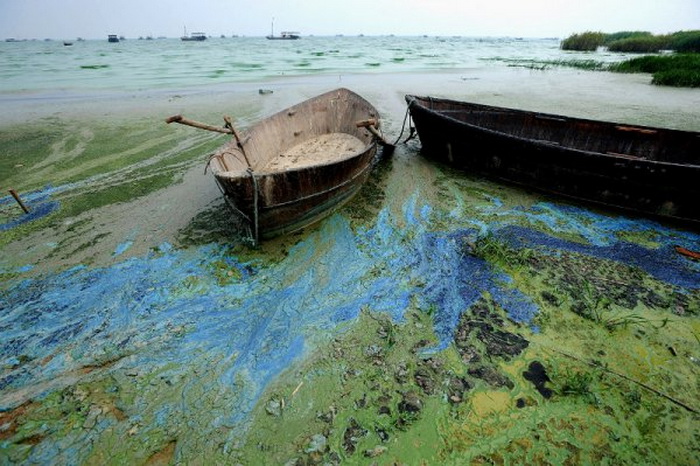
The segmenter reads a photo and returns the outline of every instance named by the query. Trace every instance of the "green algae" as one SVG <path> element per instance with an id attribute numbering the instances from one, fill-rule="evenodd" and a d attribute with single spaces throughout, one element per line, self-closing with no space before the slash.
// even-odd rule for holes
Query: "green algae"
<path id="1" fill-rule="evenodd" d="M 299 367 L 291 368 L 285 376 L 267 390 L 253 416 L 253 426 L 241 449 L 243 464 L 284 463 L 294 458 L 315 461 L 325 460 L 334 463 L 344 459 L 350 463 L 382 452 L 382 460 L 388 455 L 398 460 L 409 462 L 416 449 L 425 457 L 430 457 L 433 443 L 438 440 L 438 433 L 430 418 L 403 406 L 407 397 L 415 400 L 413 406 L 423 406 L 422 410 L 448 410 L 448 405 L 424 398 L 422 391 L 409 377 L 419 361 L 418 350 L 431 342 L 436 342 L 429 319 L 415 312 L 405 324 L 394 324 L 387 317 L 371 314 L 368 309 L 361 314 L 358 322 L 329 342 L 322 343 L 312 356 Z M 324 448 L 310 448 L 315 435 L 326 439 Z M 453 353 L 452 360 L 445 360 L 445 366 L 458 366 Z M 404 449 L 400 445 L 411 446 Z"/>
<path id="2" fill-rule="evenodd" d="M 547 463 L 688 464 L 698 458 L 700 388 L 695 382 L 699 374 L 699 290 L 682 290 L 656 279 L 637 267 L 573 252 L 515 248 L 487 234 L 464 246 L 466 253 L 480 257 L 510 277 L 512 286 L 532 297 L 541 310 L 535 319 L 539 334 L 511 324 L 488 296 L 462 314 L 471 324 L 448 349 L 428 355 L 420 351 L 435 344 L 430 308 L 409 310 L 406 322 L 392 324 L 368 310 L 340 336 L 320 345 L 305 360 L 288 369 L 261 397 L 240 452 L 243 463 L 334 464 L 526 464 Z M 456 211 L 484 220 L 494 214 L 480 210 L 492 192 L 478 178 L 438 176 L 425 196 L 437 196 L 445 223 L 432 223 L 436 230 L 456 222 L 445 213 Z M 541 361 L 548 374 L 546 399 L 524 375 L 532 361 Z M 520 335 L 530 343 L 522 353 L 495 350 L 488 342 L 518 340 L 506 335 Z M 528 195 L 508 187 L 498 188 L 504 205 L 527 204 Z M 656 244 L 654 233 L 625 232 L 620 238 L 649 248 Z M 585 244 L 587 240 L 574 231 L 557 231 L 544 223 L 538 227 L 552 235 Z M 398 408 L 400 404 L 415 395 L 422 408 L 411 416 Z M 466 381 L 459 396 L 449 393 L 450 379 Z M 440 371 L 425 368 L 427 360 L 439 360 Z M 587 306 L 597 308 L 598 318 L 581 311 Z M 385 273 L 381 266 L 369 275 Z"/>
<path id="3" fill-rule="evenodd" d="M 205 155 L 221 144 L 221 140 L 207 135 L 193 135 L 180 131 L 170 131 L 164 125 L 142 120 L 110 125 L 102 123 L 91 124 L 87 130 L 81 122 L 52 118 L 41 120 L 36 127 L 14 126 L 0 130 L 0 145 L 6 154 L 0 161 L 0 178 L 5 186 L 11 186 L 21 194 L 51 185 L 65 187 L 52 196 L 62 206 L 50 215 L 18 226 L 6 232 L 0 240 L 1 247 L 32 232 L 54 227 L 89 210 L 117 203 L 129 202 L 178 182 L 186 168 L 195 163 L 204 163 Z M 13 216 L 3 209 L 3 216 Z"/>
<path id="4" fill-rule="evenodd" d="M 526 351 L 508 360 L 487 355 L 494 367 L 512 382 L 497 388 L 489 381 L 469 377 L 474 364 L 458 356 L 454 346 L 428 358 L 440 362 L 446 373 L 472 381 L 474 389 L 460 392 L 460 397 L 448 394 L 446 380 L 434 375 L 435 392 L 425 392 L 424 356 L 415 350 L 434 340 L 428 315 L 416 311 L 403 323 L 393 324 L 366 311 L 344 334 L 317 349 L 306 361 L 288 370 L 263 396 L 253 416 L 252 428 L 240 452 L 244 464 L 293 463 L 369 464 L 375 461 L 385 464 L 579 463 L 608 461 L 627 464 L 687 463 L 700 453 L 696 445 L 700 432 L 697 426 L 698 416 L 632 380 L 636 377 L 649 383 L 664 381 L 660 386 L 672 393 L 679 391 L 697 401 L 697 387 L 693 387 L 693 364 L 685 366 L 688 371 L 650 375 L 612 363 L 630 358 L 626 351 L 640 347 L 639 335 L 631 331 L 617 332 L 612 342 L 608 331 L 588 325 L 571 325 L 577 315 L 561 310 L 549 322 L 557 331 L 526 335 L 532 344 Z M 529 362 L 542 359 L 549 373 L 552 398 L 546 399 L 522 376 Z M 399 408 L 409 393 L 417 394 L 422 409 L 409 414 Z M 647 370 L 672 356 L 657 356 L 640 362 Z M 666 340 L 679 329 L 664 335 L 645 335 L 652 340 Z M 597 364 L 587 364 L 584 355 L 589 355 Z M 661 354 L 667 349 L 650 342 Z M 574 338 L 580 345 L 564 344 Z M 618 374 L 632 374 L 631 380 Z"/>
<path id="5" fill-rule="evenodd" d="M 57 462 L 84 458 L 86 463 L 206 462 L 224 464 L 282 464 L 295 459 L 299 463 L 393 464 L 571 463 L 676 464 L 692 463 L 700 454 L 699 416 L 653 391 L 649 387 L 697 409 L 700 348 L 699 291 L 685 292 L 653 278 L 639 268 L 563 250 L 554 255 L 543 249 L 517 249 L 487 234 L 464 246 L 464 254 L 475 254 L 511 278 L 513 285 L 537 302 L 539 334 L 511 323 L 488 294 L 464 313 L 455 344 L 440 352 L 431 349 L 438 343 L 432 329 L 435 307 L 419 308 L 414 302 L 401 323 L 367 309 L 355 320 L 331 335 L 316 337 L 305 358 L 292 366 L 263 393 L 248 426 L 237 431 L 209 414 L 226 406 L 236 406 L 236 395 L 220 385 L 216 362 L 205 356 L 178 371 L 177 353 L 162 357 L 171 363 L 145 374 L 128 358 L 112 367 L 86 367 L 70 387 L 50 393 L 1 416 L 3 455 L 20 464 L 37 443 L 55 444 Z M 434 230 L 449 229 L 472 220 L 492 221 L 513 206 L 532 204 L 533 196 L 508 187 L 493 187 L 477 178 L 458 176 L 446 170 L 419 187 L 436 206 Z M 358 230 L 372 225 L 377 211 L 391 201 L 380 191 L 397 189 L 393 162 L 372 175 L 367 187 L 342 211 Z M 227 242 L 228 215 L 220 203 L 204 213 L 181 236 L 182 244 L 206 244 L 211 240 Z M 241 272 L 222 260 L 213 262 L 206 275 L 189 275 L 173 291 L 173 295 L 199 296 L 215 285 L 236 284 Z M 303 233 L 252 248 L 231 246 L 230 256 L 276 264 L 304 237 Z M 523 375 L 534 360 L 546 367 L 551 398 L 545 398 Z M 90 226 L 91 220 L 85 216 L 66 227 L 74 235 L 57 249 L 68 251 Z M 515 354 L 493 351 L 496 340 L 519 342 L 512 334 L 528 340 L 528 347 Z M 657 244 L 652 233 L 625 232 L 620 237 L 646 247 Z M 544 232 L 583 243 L 585 239 L 574 232 L 557 232 L 548 225 L 537 225 Z M 380 263 L 366 272 L 369 279 L 389 273 L 386 264 Z M 611 326 L 605 322 L 633 314 L 644 320 Z M 504 207 L 488 210 L 491 195 L 500 197 Z M 241 376 L 225 382 L 239 388 L 248 382 Z M 69 152 L 81 147 L 78 138 L 65 143 Z M 171 330 L 179 339 L 187 335 L 188 327 Z M 410 283 L 418 289 L 427 285 L 419 280 Z M 186 158 L 199 156 L 196 146 Z"/>

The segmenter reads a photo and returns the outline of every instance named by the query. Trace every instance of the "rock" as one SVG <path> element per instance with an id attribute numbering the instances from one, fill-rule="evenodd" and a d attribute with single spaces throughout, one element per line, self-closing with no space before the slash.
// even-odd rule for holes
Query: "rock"
<path id="1" fill-rule="evenodd" d="M 462 378 L 458 377 L 451 377 L 448 381 L 448 400 L 452 403 L 461 403 L 463 400 L 465 392 L 466 392 L 472 388 L 468 381 Z"/>
<path id="2" fill-rule="evenodd" d="M 404 384 L 407 382 L 409 373 L 406 362 L 401 362 L 403 363 L 400 363 L 395 374 L 395 378 L 398 383 L 400 384 Z"/>
<path id="3" fill-rule="evenodd" d="M 283 405 L 281 400 L 275 398 L 270 400 L 266 405 L 265 409 L 268 414 L 277 417 L 282 415 L 282 409 Z"/>
<path id="4" fill-rule="evenodd" d="M 417 385 L 427 394 L 432 394 L 433 392 L 435 383 L 429 371 L 423 368 L 418 368 L 414 375 L 414 379 Z"/>
<path id="5" fill-rule="evenodd" d="M 98 416 L 102 415 L 102 409 L 96 406 L 92 406 L 83 424 L 83 428 L 87 429 L 91 429 L 96 426 Z"/>
<path id="6" fill-rule="evenodd" d="M 346 452 L 350 454 L 354 453 L 356 448 L 356 444 L 360 441 L 359 440 L 367 434 L 367 430 L 361 427 L 357 421 L 352 417 L 349 422 L 349 425 L 346 429 L 343 435 L 343 447 Z"/>
<path id="7" fill-rule="evenodd" d="M 372 448 L 374 449 L 367 450 L 364 452 L 364 456 L 369 458 L 373 458 L 377 457 L 381 455 L 387 451 L 387 448 L 383 446 L 379 445 Z"/>
<path id="8" fill-rule="evenodd" d="M 543 365 L 538 361 L 534 361 L 529 364 L 527 371 L 523 372 L 523 377 L 527 380 L 533 383 L 538 392 L 546 399 L 549 399 L 554 392 L 549 388 L 544 385 L 550 380 Z"/>
<path id="9" fill-rule="evenodd" d="M 327 439 L 324 435 L 320 434 L 316 434 L 311 437 L 309 444 L 305 450 L 306 453 L 310 453 L 317 452 L 322 453 L 326 451 L 327 445 Z"/>
<path id="10" fill-rule="evenodd" d="M 469 368 L 468 374 L 476 378 L 478 378 L 484 381 L 491 386 L 497 388 L 506 387 L 510 389 L 514 388 L 513 382 L 506 376 L 493 367 L 489 366 L 480 366 L 482 367 Z"/>
<path id="11" fill-rule="evenodd" d="M 422 402 L 419 396 L 413 391 L 409 391 L 403 395 L 402 401 L 399 403 L 398 408 L 400 412 L 406 413 L 410 413 L 414 414 L 420 412 L 422 408 Z"/>

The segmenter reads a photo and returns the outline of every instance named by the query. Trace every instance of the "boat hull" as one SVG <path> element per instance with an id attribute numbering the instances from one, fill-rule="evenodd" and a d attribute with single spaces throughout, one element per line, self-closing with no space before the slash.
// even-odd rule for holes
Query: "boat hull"
<path id="1" fill-rule="evenodd" d="M 636 126 L 630 126 L 480 105 L 447 100 L 406 96 L 412 118 L 421 142 L 421 153 L 427 157 L 472 172 L 554 194 L 654 216 L 676 219 L 696 225 L 700 224 L 700 133 Z"/>
<path id="2" fill-rule="evenodd" d="M 216 181 L 229 204 L 248 221 L 255 239 L 266 239 L 296 231 L 321 220 L 353 197 L 366 181 L 377 158 L 377 144 L 367 130 L 356 126 L 357 121 L 368 118 L 378 118 L 378 113 L 371 104 L 352 92 L 340 88 L 280 112 L 258 123 L 243 136 L 242 150 L 234 140 L 222 147 L 213 157 L 211 163 Z M 301 140 L 328 133 L 343 133 L 352 135 L 360 140 L 362 149 L 341 159 L 330 157 L 328 161 L 308 166 L 276 170 L 261 168 L 265 164 L 260 159 L 285 150 Z M 234 165 L 247 159 L 253 169 L 248 169 L 246 164 Z"/>

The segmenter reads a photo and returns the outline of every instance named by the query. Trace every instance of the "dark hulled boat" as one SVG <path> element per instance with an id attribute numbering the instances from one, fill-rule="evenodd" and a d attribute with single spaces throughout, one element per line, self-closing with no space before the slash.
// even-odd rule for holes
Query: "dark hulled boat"
<path id="1" fill-rule="evenodd" d="M 700 133 L 642 126 L 621 124 L 504 108 L 437 98 L 407 95 L 406 100 L 425 156 L 462 169 L 555 194 L 646 214 L 671 218 L 700 225 Z"/>
<path id="2" fill-rule="evenodd" d="M 285 31 L 283 31 L 278 37 L 273 34 L 267 36 L 265 37 L 269 40 L 296 40 L 300 39 L 301 36 L 299 32 Z"/>

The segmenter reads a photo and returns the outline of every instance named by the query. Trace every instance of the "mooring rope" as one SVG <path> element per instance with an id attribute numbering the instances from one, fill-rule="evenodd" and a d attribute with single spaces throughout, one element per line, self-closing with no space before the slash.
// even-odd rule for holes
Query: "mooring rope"
<path id="1" fill-rule="evenodd" d="M 393 145 L 395 146 L 398 145 L 405 130 L 406 124 L 408 120 L 409 122 L 410 116 L 410 103 L 407 107 L 406 112 L 399 135 Z M 410 140 L 415 136 L 415 129 L 411 125 L 409 131 L 409 136 L 404 140 L 402 144 L 404 144 Z"/>
<path id="2" fill-rule="evenodd" d="M 254 214 L 253 225 L 254 228 L 253 233 L 253 239 L 256 245 L 258 243 L 259 235 L 259 229 L 258 208 L 258 187 L 257 178 L 254 173 L 252 167 L 248 167 L 247 171 L 251 176 L 253 183 L 254 188 L 253 209 L 253 216 Z"/>

